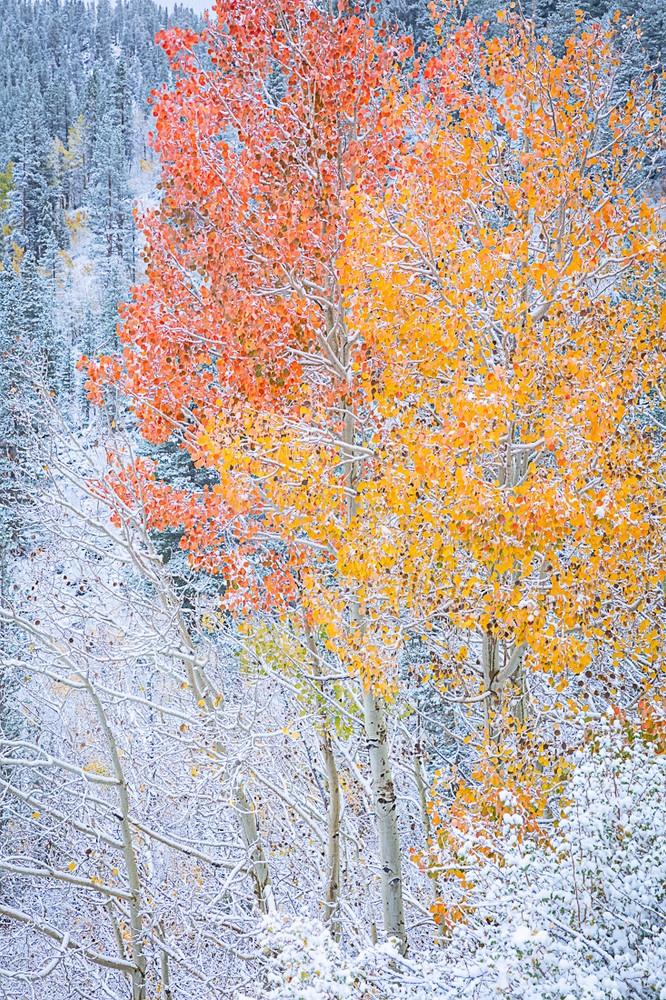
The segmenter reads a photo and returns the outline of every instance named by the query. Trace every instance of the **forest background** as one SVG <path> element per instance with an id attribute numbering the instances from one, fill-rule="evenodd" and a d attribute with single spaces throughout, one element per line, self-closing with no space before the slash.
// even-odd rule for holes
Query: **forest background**
<path id="1" fill-rule="evenodd" d="M 2 0 L 0 341 L 0 996 L 15 997 L 561 997 L 666 997 L 663 674 L 666 575 L 663 436 L 664 222 L 663 5 L 545 4 L 500 13 L 480 0 L 461 10 L 382 0 L 374 8 L 223 1 L 210 21 L 179 5 Z"/>

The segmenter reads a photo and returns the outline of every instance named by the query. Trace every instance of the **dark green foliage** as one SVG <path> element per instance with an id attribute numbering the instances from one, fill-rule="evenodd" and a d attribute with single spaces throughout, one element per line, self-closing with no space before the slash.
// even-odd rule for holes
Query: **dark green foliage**
<path id="1" fill-rule="evenodd" d="M 184 533 L 176 528 L 153 534 L 153 541 L 168 571 L 174 586 L 178 589 L 183 598 L 184 607 L 188 610 L 196 606 L 196 594 L 204 590 L 210 593 L 219 589 L 220 583 L 217 578 L 191 572 L 188 553 L 181 548 L 181 543 Z M 173 488 L 196 492 L 215 485 L 218 480 L 214 471 L 204 467 L 196 468 L 187 449 L 181 448 L 177 440 L 169 439 L 156 450 L 152 447 L 150 454 L 158 459 L 157 478 L 168 482 Z"/>
<path id="2" fill-rule="evenodd" d="M 436 36 L 434 30 L 434 24 L 430 7 L 430 0 L 382 0 L 378 9 L 378 21 L 387 23 L 390 29 L 406 35 L 412 39 L 417 53 L 424 45 L 427 50 L 434 51 L 436 47 Z"/>
<path id="3" fill-rule="evenodd" d="M 640 25 L 641 31 L 641 39 L 645 52 L 647 63 L 659 72 L 663 72 L 666 55 L 666 6 L 662 0 L 639 0 L 634 5 L 632 12 Z"/>
<path id="4" fill-rule="evenodd" d="M 171 23 L 197 28 L 202 22 L 191 10 L 179 6 L 171 17 L 165 8 L 150 0 L 100 0 L 96 5 L 73 0 L 0 0 L 0 169 L 16 158 L 17 149 L 44 171 L 44 147 L 51 158 L 53 138 L 67 146 L 72 126 L 81 115 L 85 123 L 88 155 L 92 153 L 101 125 L 109 116 L 120 135 L 126 159 L 132 158 L 132 106 L 144 108 L 149 90 L 170 77 L 165 53 L 154 41 L 156 33 Z"/>
<path id="5" fill-rule="evenodd" d="M 96 72 L 102 90 L 109 89 L 119 63 L 124 63 L 127 80 L 127 93 L 133 99 L 143 102 L 150 87 L 167 78 L 168 70 L 164 53 L 154 42 L 154 35 L 171 21 L 166 9 L 149 0 L 125 0 L 112 4 L 107 0 L 102 0 L 97 5 L 71 0 L 0 0 L 0 49 L 3 55 L 0 65 L 0 160 L 9 156 L 17 108 L 32 89 L 43 97 L 49 134 L 65 142 L 72 122 L 83 109 L 92 69 Z M 196 20 L 190 11 L 186 20 L 189 24 Z M 182 10 L 178 24 L 186 12 Z"/>

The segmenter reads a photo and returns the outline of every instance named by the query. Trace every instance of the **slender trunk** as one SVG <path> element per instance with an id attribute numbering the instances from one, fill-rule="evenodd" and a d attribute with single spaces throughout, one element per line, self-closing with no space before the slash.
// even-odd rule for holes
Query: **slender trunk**
<path id="1" fill-rule="evenodd" d="M 242 783 L 238 783 L 234 789 L 234 798 L 244 840 L 252 862 L 251 873 L 260 910 L 265 913 L 275 912 L 276 908 L 271 879 L 256 821 L 255 812 L 245 793 Z"/>
<path id="2" fill-rule="evenodd" d="M 386 729 L 382 706 L 371 687 L 366 691 L 364 682 L 363 708 L 365 733 L 371 768 L 373 803 L 377 824 L 380 858 L 384 931 L 387 938 L 396 939 L 401 954 L 406 954 L 408 948 L 405 924 L 402 888 L 401 857 L 397 818 L 397 805 L 389 758 Z M 344 442 L 343 453 L 346 465 L 347 509 L 348 525 L 354 521 L 357 512 L 356 497 L 362 471 L 354 452 L 356 423 L 352 405 L 345 402 L 344 419 Z M 366 630 L 358 596 L 354 595 L 350 604 L 350 616 L 361 637 Z M 342 360 L 346 366 L 349 362 L 349 351 L 347 343 Z"/>
<path id="3" fill-rule="evenodd" d="M 108 899 L 105 904 L 105 908 L 112 926 L 119 955 L 122 960 L 126 960 L 126 955 L 122 933 L 114 911 L 114 903 L 112 899 Z M 129 974 L 125 974 L 128 980 L 130 979 Z"/>
<path id="4" fill-rule="evenodd" d="M 160 959 L 161 973 L 162 989 L 161 1000 L 173 1000 L 173 995 L 170 984 L 169 972 L 168 955 L 162 948 Z"/>
<path id="5" fill-rule="evenodd" d="M 498 725 L 501 702 L 501 692 L 499 681 L 498 644 L 495 637 L 489 631 L 483 636 L 482 649 L 483 689 L 485 694 L 484 707 L 485 723 L 490 739 L 497 743 L 499 737 Z"/>
<path id="6" fill-rule="evenodd" d="M 337 916 L 339 905 L 338 901 L 340 885 L 340 827 L 341 801 L 339 775 L 332 747 L 332 741 L 329 733 L 325 731 L 321 735 L 321 747 L 326 769 L 328 789 L 328 813 L 327 874 L 325 898 L 324 921 L 330 924 L 331 933 L 337 941 L 340 935 L 340 928 Z"/>
<path id="7" fill-rule="evenodd" d="M 173 994 L 170 981 L 169 956 L 165 947 L 160 948 L 160 968 L 162 991 L 161 990 L 160 1000 L 173 1000 Z M 163 921 L 159 924 L 160 934 L 160 939 L 163 943 L 166 936 L 165 926 Z"/>
<path id="8" fill-rule="evenodd" d="M 426 843 L 431 844 L 433 836 L 432 824 L 428 810 L 428 794 L 421 767 L 421 747 L 419 734 L 419 739 L 416 745 L 414 755 L 414 768 L 413 772 L 419 800 L 421 820 L 425 835 Z M 439 900 L 443 899 L 443 892 L 438 872 L 434 871 L 430 875 L 433 884 L 435 898 Z M 442 947 L 445 939 L 446 925 L 442 921 L 439 925 L 439 937 Z"/>
<path id="9" fill-rule="evenodd" d="M 359 877 L 361 881 L 364 894 L 362 898 L 365 900 L 367 911 L 369 916 L 371 940 L 373 945 L 378 944 L 378 938 L 376 922 L 374 918 L 369 884 L 364 874 L 364 869 L 361 860 L 358 846 L 358 842 L 355 839 L 353 842 L 354 858 L 356 869 L 359 873 Z"/>
<path id="10" fill-rule="evenodd" d="M 527 721 L 528 710 L 527 689 L 525 671 L 522 659 L 514 676 L 514 683 L 518 692 L 515 708 L 515 717 L 521 725 Z"/>
<path id="11" fill-rule="evenodd" d="M 255 809 L 247 796 L 242 783 L 238 780 L 234 782 L 233 789 L 234 802 L 240 825 L 242 836 L 252 864 L 251 875 L 259 908 L 264 913 L 273 913 L 276 909 L 270 873 L 256 819 Z M 200 676 L 192 670 L 190 674 L 194 696 L 198 705 L 202 700 L 212 719 L 215 708 L 214 701 L 210 693 L 204 693 L 205 687 Z M 225 748 L 219 740 L 214 740 L 213 745 L 217 754 L 222 758 L 225 756 Z"/>
<path id="12" fill-rule="evenodd" d="M 240 825 L 243 839 L 252 864 L 251 875 L 259 909 L 265 913 L 275 912 L 276 906 L 270 873 L 258 828 L 254 809 L 247 796 L 241 781 L 235 781 L 233 788 L 234 802 Z M 195 703 L 198 707 L 202 701 L 212 721 L 215 711 L 215 700 L 199 670 L 188 659 L 185 663 L 190 689 Z M 179 629 L 185 648 L 193 655 L 196 651 L 185 622 L 179 612 Z M 214 738 L 213 744 L 216 752 L 222 759 L 225 755 L 225 748 L 219 740 Z M 170 604 L 168 596 L 163 593 L 163 598 L 166 604 Z M 177 604 L 176 598 L 172 597 L 171 604 Z"/>
<path id="13" fill-rule="evenodd" d="M 421 765 L 420 749 L 417 745 L 414 755 L 414 769 L 413 773 L 419 799 L 421 820 L 427 843 L 431 840 L 433 833 L 432 826 L 428 809 L 428 794 L 423 776 Z M 435 885 L 438 895 L 441 895 L 438 881 L 435 877 Z"/>
<path id="14" fill-rule="evenodd" d="M 523 662 L 526 650 L 530 648 L 527 640 L 517 645 L 504 644 L 504 662 L 500 664 L 499 645 L 489 628 L 483 639 L 482 650 L 484 701 L 485 723 L 490 739 L 499 745 L 500 739 L 500 719 L 504 703 L 517 721 L 524 724 L 528 713 L 528 696 L 526 678 Z M 503 698 L 504 686 L 509 681 L 517 690 L 517 696 L 513 701 Z"/>
<path id="15" fill-rule="evenodd" d="M 401 857 L 397 818 L 397 804 L 389 761 L 386 728 L 381 705 L 371 689 L 363 695 L 365 731 L 370 761 L 375 812 L 378 830 L 381 870 L 382 898 L 384 928 L 386 936 L 397 940 L 401 954 L 406 954 L 407 948 L 401 873 Z"/>
<path id="16" fill-rule="evenodd" d="M 331 737 L 326 727 L 326 720 L 322 717 L 322 728 L 320 734 L 320 747 L 325 766 L 328 786 L 327 819 L 328 832 L 327 847 L 324 922 L 329 924 L 332 935 L 338 940 L 340 932 L 339 922 L 335 918 L 339 909 L 340 871 L 340 832 L 341 800 L 339 776 L 334 754 Z M 310 655 L 313 674 L 318 678 L 322 676 L 315 638 L 305 613 L 303 619 L 306 641 Z M 317 683 L 321 690 L 321 681 Z"/>
<path id="17" fill-rule="evenodd" d="M 123 853 L 131 897 L 129 904 L 131 953 L 134 966 L 132 974 L 132 1000 L 146 1000 L 146 974 L 147 964 L 144 948 L 144 933 L 142 923 L 142 911 L 141 884 L 129 819 L 129 794 L 115 739 L 100 700 L 90 684 L 86 682 L 98 719 L 108 747 L 113 773 L 118 783 L 117 788 L 119 815 Z"/>
<path id="18" fill-rule="evenodd" d="M 419 760 L 418 755 L 415 755 L 414 775 L 419 801 L 422 826 L 423 826 L 427 841 L 429 841 L 432 835 L 431 824 L 427 806 L 427 794 Z"/>

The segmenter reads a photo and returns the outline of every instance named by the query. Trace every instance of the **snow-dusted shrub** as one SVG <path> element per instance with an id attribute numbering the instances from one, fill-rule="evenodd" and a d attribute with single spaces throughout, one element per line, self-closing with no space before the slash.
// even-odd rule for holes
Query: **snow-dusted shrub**
<path id="1" fill-rule="evenodd" d="M 630 743 L 620 724 L 611 720 L 577 753 L 561 815 L 548 845 L 522 836 L 523 814 L 511 792 L 501 795 L 506 807 L 502 834 L 488 851 L 477 832 L 461 831 L 456 858 L 465 858 L 474 904 L 472 913 L 454 928 L 443 949 L 402 959 L 389 947 L 370 948 L 358 955 L 347 955 L 317 921 L 274 919 L 266 924 L 260 941 L 267 960 L 266 994 L 273 1000 L 363 1000 L 370 997 L 412 998 L 418 1000 L 455 997 L 539 1000 L 610 1000 L 627 997 L 666 1000 L 666 756 L 639 738 Z"/>
<path id="2" fill-rule="evenodd" d="M 389 944 L 370 947 L 357 954 L 348 954 L 332 938 L 320 921 L 304 918 L 284 919 L 277 917 L 266 920 L 259 942 L 268 957 L 264 997 L 274 1000 L 378 1000 L 383 997 L 401 1000 L 447 1000 L 464 995 L 463 991 L 479 973 L 478 967 L 470 969 L 464 957 L 454 965 L 442 960 L 442 953 L 415 955 L 405 959 Z"/>
<path id="3" fill-rule="evenodd" d="M 485 968 L 495 970 L 497 993 L 532 1000 L 551 997 L 572 1000 L 599 1000 L 627 996 L 666 997 L 666 756 L 656 753 L 656 747 L 637 738 L 630 743 L 618 721 L 605 722 L 596 738 L 578 752 L 558 825 L 549 845 L 536 847 L 520 837 L 521 811 L 505 814 L 504 865 L 484 865 L 477 874 L 478 914 L 475 930 L 483 934 L 477 953 Z M 466 927 L 458 928 L 454 937 L 465 940 Z"/>
<path id="4" fill-rule="evenodd" d="M 265 954 L 273 957 L 266 972 L 267 994 L 276 1000 L 345 1000 L 363 996 L 363 985 L 360 980 L 357 962 L 353 957 L 345 957 L 340 947 L 321 922 L 301 917 L 292 920 L 276 917 L 267 921 L 259 940 Z"/>

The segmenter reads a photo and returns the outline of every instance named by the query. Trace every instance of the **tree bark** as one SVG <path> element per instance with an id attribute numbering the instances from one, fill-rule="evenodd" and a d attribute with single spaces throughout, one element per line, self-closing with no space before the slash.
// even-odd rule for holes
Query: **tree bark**
<path id="1" fill-rule="evenodd" d="M 252 863 L 251 875 L 259 908 L 264 913 L 275 912 L 276 906 L 271 877 L 257 824 L 254 810 L 245 793 L 242 783 L 238 780 L 234 782 L 233 794 L 243 839 Z M 196 649 L 182 615 L 180 603 L 172 592 L 168 582 L 162 573 L 162 561 L 156 554 L 150 538 L 144 531 L 144 540 L 152 560 L 158 568 L 157 572 L 153 571 L 156 577 L 155 582 L 160 584 L 159 592 L 163 603 L 171 612 L 177 608 L 178 626 L 185 650 L 194 657 Z M 191 660 L 184 662 L 193 699 L 197 707 L 202 700 L 211 720 L 215 714 L 215 701 L 210 690 Z M 226 755 L 224 745 L 214 737 L 213 744 L 216 752 L 222 759 Z"/>
<path id="2" fill-rule="evenodd" d="M 371 688 L 364 692 L 363 701 L 365 732 L 370 761 L 375 812 L 378 832 L 381 873 L 383 920 L 386 937 L 396 939 L 401 954 L 406 954 L 407 946 L 402 889 L 401 858 L 397 818 L 397 804 L 389 760 L 386 729 L 382 707 Z"/>
<path id="3" fill-rule="evenodd" d="M 332 741 L 329 733 L 325 730 L 321 735 L 321 747 L 326 769 L 328 788 L 328 812 L 327 871 L 324 916 L 324 921 L 330 924 L 331 933 L 337 941 L 340 935 L 340 927 L 337 919 L 340 884 L 340 827 L 341 801 L 339 775 L 332 747 Z"/>
<path id="4" fill-rule="evenodd" d="M 161 948 L 160 953 L 160 965 L 162 992 L 161 1000 L 173 1000 L 173 993 L 171 987 L 169 967 L 169 957 L 165 948 Z M 161 937 L 164 938 L 166 936 L 164 923 L 161 922 L 160 927 Z"/>
<path id="5" fill-rule="evenodd" d="M 389 758 L 386 729 L 382 705 L 370 686 L 367 691 L 363 680 L 364 689 L 363 702 L 364 726 L 371 767 L 373 802 L 378 832 L 381 873 L 383 921 L 386 938 L 397 939 L 399 951 L 405 956 L 408 947 L 405 924 L 402 888 L 401 855 L 397 821 L 397 805 Z M 352 525 L 357 513 L 356 496 L 363 469 L 354 454 L 356 423 L 352 405 L 345 404 L 344 421 L 344 446 L 342 450 L 346 466 L 347 506 L 347 522 Z M 360 635 L 364 634 L 366 626 L 357 593 L 350 602 L 350 616 Z M 344 365 L 349 364 L 349 346 L 345 337 Z"/>
<path id="6" fill-rule="evenodd" d="M 331 934 L 338 940 L 340 933 L 339 923 L 335 918 L 339 908 L 340 870 L 340 834 L 341 800 L 339 775 L 333 750 L 332 740 L 323 717 L 320 738 L 320 746 L 325 765 L 328 789 L 327 816 L 328 837 L 327 844 L 326 875 L 324 922 L 330 925 Z M 312 670 L 315 677 L 320 678 L 322 673 L 315 638 L 305 612 L 303 622 L 307 646 L 310 654 Z M 322 689 L 322 682 L 318 681 L 318 687 Z"/>
<path id="7" fill-rule="evenodd" d="M 254 882 L 257 899 L 260 910 L 265 913 L 273 913 L 276 909 L 271 879 L 256 821 L 254 810 L 247 797 L 240 781 L 234 788 L 234 797 L 242 832 L 252 863 L 251 873 Z"/>
<path id="8" fill-rule="evenodd" d="M 131 896 L 129 904 L 131 952 L 133 962 L 132 981 L 132 1000 L 146 1000 L 146 979 L 147 961 L 144 948 L 145 940 L 142 918 L 143 904 L 140 878 L 129 819 L 129 793 L 116 743 L 101 702 L 89 681 L 85 680 L 86 685 L 108 748 L 112 770 L 117 782 L 118 808 L 124 859 Z"/>
<path id="9" fill-rule="evenodd" d="M 501 707 L 501 689 L 499 680 L 498 643 L 488 630 L 483 636 L 482 647 L 483 691 L 487 696 L 484 702 L 484 709 L 485 723 L 490 739 L 497 743 L 499 737 L 498 718 Z"/>

